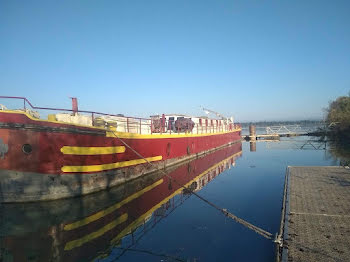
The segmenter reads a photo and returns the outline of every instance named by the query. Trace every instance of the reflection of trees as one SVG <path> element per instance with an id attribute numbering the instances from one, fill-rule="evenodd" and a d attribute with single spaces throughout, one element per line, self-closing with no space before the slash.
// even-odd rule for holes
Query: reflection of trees
<path id="1" fill-rule="evenodd" d="M 327 143 L 329 144 L 328 151 L 333 159 L 338 162 L 339 160 L 339 165 L 344 166 L 349 166 L 350 164 L 350 145 L 347 143 L 341 143 L 337 140 L 331 140 Z"/>

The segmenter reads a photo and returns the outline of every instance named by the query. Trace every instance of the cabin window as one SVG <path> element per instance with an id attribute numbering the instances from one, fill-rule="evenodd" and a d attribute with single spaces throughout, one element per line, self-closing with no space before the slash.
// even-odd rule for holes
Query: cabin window
<path id="1" fill-rule="evenodd" d="M 173 130 L 171 131 L 175 130 L 175 123 L 174 125 L 175 121 L 175 118 L 173 117 L 169 117 L 168 122 L 168 130 Z"/>
<path id="2" fill-rule="evenodd" d="M 199 125 L 202 126 L 202 119 L 199 119 Z"/>

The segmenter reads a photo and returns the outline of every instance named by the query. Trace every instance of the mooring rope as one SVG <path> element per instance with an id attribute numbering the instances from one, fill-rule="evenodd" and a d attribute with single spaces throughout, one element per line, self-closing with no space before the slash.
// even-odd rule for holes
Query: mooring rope
<path id="1" fill-rule="evenodd" d="M 198 198 L 208 204 L 222 213 L 226 216 L 230 218 L 244 226 L 252 230 L 262 236 L 268 239 L 273 239 L 273 235 L 270 233 L 244 220 L 231 213 L 226 209 L 219 207 L 213 203 L 199 195 L 195 192 L 189 188 L 187 188 L 179 183 L 172 177 L 166 173 L 163 169 L 159 169 L 149 161 L 123 140 L 112 130 L 116 138 L 128 148 L 133 151 L 136 155 L 144 160 L 152 167 L 161 172 L 170 179 L 174 181 L 176 184 L 197 197 Z"/>
<path id="2" fill-rule="evenodd" d="M 143 253 L 159 257 L 163 257 L 169 259 L 181 262 L 187 262 L 187 260 L 182 259 L 178 257 L 169 255 L 165 253 L 158 253 L 148 250 L 132 248 L 128 248 L 116 247 L 118 249 L 128 251 Z"/>

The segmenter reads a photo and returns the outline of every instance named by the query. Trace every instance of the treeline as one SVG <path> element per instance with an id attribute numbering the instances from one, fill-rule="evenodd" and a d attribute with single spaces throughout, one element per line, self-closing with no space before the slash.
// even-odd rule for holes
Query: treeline
<path id="1" fill-rule="evenodd" d="M 249 122 L 245 122 L 241 123 L 242 125 L 242 127 L 249 127 L 249 125 L 254 125 L 258 127 L 261 126 L 265 127 L 268 126 L 287 125 L 292 125 L 311 126 L 324 126 L 324 121 L 320 120 L 298 120 L 294 121 L 267 121 Z"/>
<path id="2" fill-rule="evenodd" d="M 340 141 L 350 141 L 350 96 L 341 96 L 335 100 L 330 102 L 328 107 L 326 110 L 327 115 L 326 120 L 329 135 L 333 138 Z"/>

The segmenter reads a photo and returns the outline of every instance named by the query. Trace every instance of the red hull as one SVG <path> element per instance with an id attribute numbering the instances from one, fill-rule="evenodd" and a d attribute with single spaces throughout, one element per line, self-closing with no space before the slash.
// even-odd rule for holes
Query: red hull
<path id="1" fill-rule="evenodd" d="M 4 154 L 4 158 L 0 162 L 0 169 L 51 174 L 62 174 L 62 166 L 79 166 L 100 165 L 137 159 L 141 158 L 131 150 L 127 148 L 125 152 L 121 154 L 83 155 L 76 155 L 62 154 L 61 150 L 64 146 L 79 147 L 111 147 L 124 146 L 120 140 L 114 137 L 108 137 L 108 131 L 94 128 L 72 126 L 67 124 L 58 124 L 45 121 L 39 121 L 31 120 L 23 114 L 13 114 L 0 113 L 0 122 L 4 124 L 9 123 L 9 127 L 0 129 L 0 138 L 2 138 L 4 144 L 8 146 L 8 152 Z M 159 138 L 163 135 L 150 135 L 156 138 L 141 135 L 137 138 L 123 138 L 123 140 L 145 158 L 161 156 L 162 160 L 166 160 L 199 153 L 225 145 L 241 139 L 240 136 L 240 129 L 223 133 L 202 135 L 190 134 L 180 137 L 176 134 L 172 134 L 170 138 Z M 28 154 L 23 153 L 22 148 L 23 144 L 28 144 L 32 146 L 32 152 Z M 114 132 L 109 132 L 109 135 L 113 136 Z M 91 133 L 84 135 L 84 131 Z M 17 128 L 11 127 L 16 124 Z M 67 128 L 72 129 L 65 132 Z"/>

